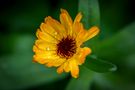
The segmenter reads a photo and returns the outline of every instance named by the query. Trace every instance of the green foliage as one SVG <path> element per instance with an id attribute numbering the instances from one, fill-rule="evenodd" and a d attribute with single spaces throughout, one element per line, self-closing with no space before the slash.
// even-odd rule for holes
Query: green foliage
<path id="1" fill-rule="evenodd" d="M 43 65 L 37 64 L 33 62 L 32 61 L 32 55 L 33 57 L 32 49 L 32 45 L 34 41 L 34 38 L 32 36 L 28 35 L 21 35 L 21 38 L 20 36 L 16 36 L 15 44 L 13 53 L 10 55 L 1 57 L 0 60 L 0 80 L 2 81 L 0 87 L 0 89 L 5 90 L 9 90 L 20 89 L 26 87 L 38 85 L 41 83 L 47 83 L 64 78 L 65 76 L 65 74 L 59 75 L 56 73 L 56 69 L 54 68 L 47 68 Z"/>
<path id="2" fill-rule="evenodd" d="M 125 27 L 112 37 L 105 40 L 100 43 L 100 46 L 97 45 L 97 51 L 96 51 L 100 57 L 105 57 L 109 59 L 109 60 L 112 59 L 110 60 L 114 59 L 116 60 L 117 59 L 124 59 L 124 57 L 128 57 L 127 56 L 132 54 L 135 53 L 135 47 L 134 49 L 135 41 L 134 39 L 133 39 L 135 35 L 135 22 L 132 23 Z M 104 50 L 106 51 L 103 52 L 103 50 Z M 101 52 L 102 50 L 102 53 L 99 52 Z M 111 57 L 110 59 L 108 58 Z"/>
<path id="3" fill-rule="evenodd" d="M 90 84 L 92 83 L 93 79 L 93 75 L 94 75 L 92 71 L 91 71 L 85 67 L 81 66 L 80 69 L 80 73 L 79 78 L 75 79 L 73 78 L 71 79 L 69 84 L 67 86 L 66 90 L 89 90 Z"/>
<path id="4" fill-rule="evenodd" d="M 94 25 L 99 26 L 100 26 L 100 16 L 99 9 L 98 0 L 79 0 L 78 11 L 81 12 L 82 12 L 83 16 L 83 20 L 82 21 L 85 27 L 85 28 L 89 29 L 89 27 L 96 26 Z"/>
<path id="5" fill-rule="evenodd" d="M 115 65 L 106 61 L 101 60 L 97 58 L 90 56 L 88 56 L 84 64 L 84 66 L 85 66 L 90 69 L 94 71 L 102 73 L 115 71 L 117 68 Z"/>

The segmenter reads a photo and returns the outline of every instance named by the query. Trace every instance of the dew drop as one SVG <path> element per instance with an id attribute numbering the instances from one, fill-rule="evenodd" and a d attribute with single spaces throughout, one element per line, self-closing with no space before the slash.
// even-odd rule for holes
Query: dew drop
<path id="1" fill-rule="evenodd" d="M 57 32 L 54 32 L 54 35 L 57 35 Z"/>
<path id="2" fill-rule="evenodd" d="M 51 49 L 48 47 L 45 49 L 48 51 Z"/>

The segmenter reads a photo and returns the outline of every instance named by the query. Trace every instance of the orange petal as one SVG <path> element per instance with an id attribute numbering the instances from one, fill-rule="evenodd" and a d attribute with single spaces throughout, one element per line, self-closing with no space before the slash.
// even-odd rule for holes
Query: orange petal
<path id="1" fill-rule="evenodd" d="M 39 64 L 44 64 L 48 62 L 48 60 L 42 58 L 35 55 L 33 57 L 33 61 L 36 62 L 41 63 Z"/>
<path id="2" fill-rule="evenodd" d="M 39 49 L 35 44 L 33 47 L 33 52 L 35 52 L 35 54 L 44 54 L 45 52 L 46 51 Z"/>
<path id="3" fill-rule="evenodd" d="M 77 22 L 73 24 L 73 30 L 76 38 L 78 38 L 80 33 L 81 33 L 83 29 L 83 25 L 84 24 Z"/>
<path id="4" fill-rule="evenodd" d="M 58 34 L 49 24 L 41 23 L 40 27 L 41 31 L 45 33 L 46 34 L 47 34 L 57 41 L 58 41 L 59 37 L 58 39 L 59 35 Z"/>
<path id="5" fill-rule="evenodd" d="M 54 59 L 52 60 L 57 59 L 60 57 L 57 56 L 55 51 L 49 51 L 41 50 L 36 46 L 34 46 L 33 49 L 34 53 L 35 51 L 34 60 L 35 58 L 38 62 L 39 59 L 45 60 L 49 60 L 52 59 L 50 60 Z"/>
<path id="6" fill-rule="evenodd" d="M 75 19 L 73 25 L 73 35 L 74 37 L 78 36 L 78 32 L 79 34 L 83 28 L 83 24 L 81 23 L 80 22 L 80 21 L 82 17 L 81 13 L 78 13 L 78 14 Z"/>
<path id="7" fill-rule="evenodd" d="M 46 42 L 43 40 L 36 40 L 35 44 L 39 49 L 47 51 L 51 51 L 54 50 L 52 51 L 56 50 L 56 45 L 52 43 L 48 42 Z"/>
<path id="8" fill-rule="evenodd" d="M 47 67 L 51 67 L 55 65 L 54 64 L 53 61 L 55 60 L 53 60 L 49 61 L 46 65 Z"/>
<path id="9" fill-rule="evenodd" d="M 79 73 L 79 68 L 77 64 L 76 60 L 71 60 L 70 63 L 70 68 L 72 77 L 77 78 Z"/>
<path id="10" fill-rule="evenodd" d="M 80 34 L 79 32 L 76 39 L 77 41 L 77 45 L 80 47 L 81 44 L 83 43 L 87 36 L 87 31 L 86 31 L 83 29 L 81 29 Z"/>
<path id="11" fill-rule="evenodd" d="M 35 55 L 35 56 L 40 58 L 43 59 L 58 59 L 59 58 L 56 54 L 55 56 L 55 52 L 53 51 L 45 51 L 47 52 L 36 54 Z"/>
<path id="12" fill-rule="evenodd" d="M 61 65 L 65 62 L 65 59 L 61 58 L 58 60 L 55 61 L 57 62 L 53 63 L 56 65 L 53 65 L 57 67 Z"/>
<path id="13" fill-rule="evenodd" d="M 65 9 L 61 9 L 61 14 L 65 14 L 68 21 L 72 24 L 73 20 L 72 22 L 72 19 L 69 14 Z"/>
<path id="14" fill-rule="evenodd" d="M 46 23 L 45 27 L 48 31 L 47 32 L 52 35 L 54 36 L 57 36 L 55 37 L 59 39 L 59 36 L 61 36 L 61 37 L 66 34 L 65 31 L 65 29 L 63 25 L 62 25 L 56 20 L 49 16 L 45 18 L 45 23 Z M 57 34 L 58 35 L 56 35 L 56 34 Z"/>
<path id="15" fill-rule="evenodd" d="M 72 35 L 72 28 L 73 22 L 70 16 L 66 10 L 62 9 L 61 8 L 60 20 L 62 25 L 64 25 L 66 32 L 68 35 Z"/>
<path id="16" fill-rule="evenodd" d="M 70 71 L 69 62 L 67 62 L 69 61 L 65 62 L 63 66 L 64 68 L 65 73 L 66 72 L 69 72 Z"/>
<path id="17" fill-rule="evenodd" d="M 57 40 L 53 37 L 47 33 L 43 31 L 42 32 L 39 28 L 36 33 L 36 35 L 38 38 L 39 39 L 43 40 L 47 42 L 50 42 L 57 43 Z"/>
<path id="18" fill-rule="evenodd" d="M 33 48 L 33 52 L 35 52 L 39 51 L 40 52 L 38 48 L 34 45 Z"/>
<path id="19" fill-rule="evenodd" d="M 65 62 L 65 59 L 59 58 L 57 59 L 53 59 L 49 62 L 47 64 L 48 67 L 54 66 L 57 67 L 61 65 Z"/>
<path id="20" fill-rule="evenodd" d="M 92 38 L 98 34 L 100 30 L 99 29 L 98 27 L 94 26 L 88 30 L 87 35 L 85 39 L 85 41 L 86 41 Z"/>
<path id="21" fill-rule="evenodd" d="M 63 65 L 61 65 L 61 66 L 57 68 L 57 73 L 61 74 L 63 71 Z"/>
<path id="22" fill-rule="evenodd" d="M 82 14 L 80 13 L 79 12 L 75 18 L 74 23 L 79 22 L 80 22 L 82 18 Z"/>
<path id="23" fill-rule="evenodd" d="M 84 63 L 86 56 L 92 52 L 90 48 L 86 47 L 82 48 L 81 47 L 80 53 L 75 57 L 78 59 L 78 63 L 80 66 L 83 62 Z"/>

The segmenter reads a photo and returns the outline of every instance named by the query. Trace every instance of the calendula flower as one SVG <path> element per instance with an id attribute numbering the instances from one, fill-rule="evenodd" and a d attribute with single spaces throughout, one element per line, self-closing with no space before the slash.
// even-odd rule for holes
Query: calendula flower
<path id="1" fill-rule="evenodd" d="M 35 53 L 34 57 L 33 55 L 33 60 L 38 63 L 43 64 L 49 67 L 57 67 L 57 71 L 58 73 L 62 73 L 63 71 L 67 72 L 71 72 L 71 75 L 75 78 L 77 78 L 79 74 L 79 64 L 80 66 L 83 62 L 84 64 L 85 58 L 86 56 L 91 53 L 91 49 L 87 47 L 83 47 L 82 49 L 81 45 L 84 44 L 82 43 L 90 39 L 96 35 L 97 35 L 99 31 L 98 27 L 95 26 L 89 29 L 90 30 L 85 30 L 82 23 L 80 22 L 82 17 L 82 13 L 78 13 L 74 21 L 72 21 L 72 19 L 66 10 L 62 9 L 61 8 L 60 21 L 60 22 L 56 20 L 49 16 L 44 19 L 46 20 L 42 23 L 41 24 L 39 29 L 37 30 L 36 35 L 38 39 L 36 41 L 34 47 L 33 45 L 33 50 Z"/>

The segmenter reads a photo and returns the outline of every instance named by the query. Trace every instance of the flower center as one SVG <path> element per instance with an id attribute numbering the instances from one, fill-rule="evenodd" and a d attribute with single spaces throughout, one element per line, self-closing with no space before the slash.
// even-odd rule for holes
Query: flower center
<path id="1" fill-rule="evenodd" d="M 76 48 L 77 48 L 75 39 L 69 36 L 68 35 L 65 39 L 65 37 L 61 39 L 59 43 L 57 45 L 57 55 L 61 56 L 60 57 L 68 59 L 72 57 L 76 52 Z"/>

